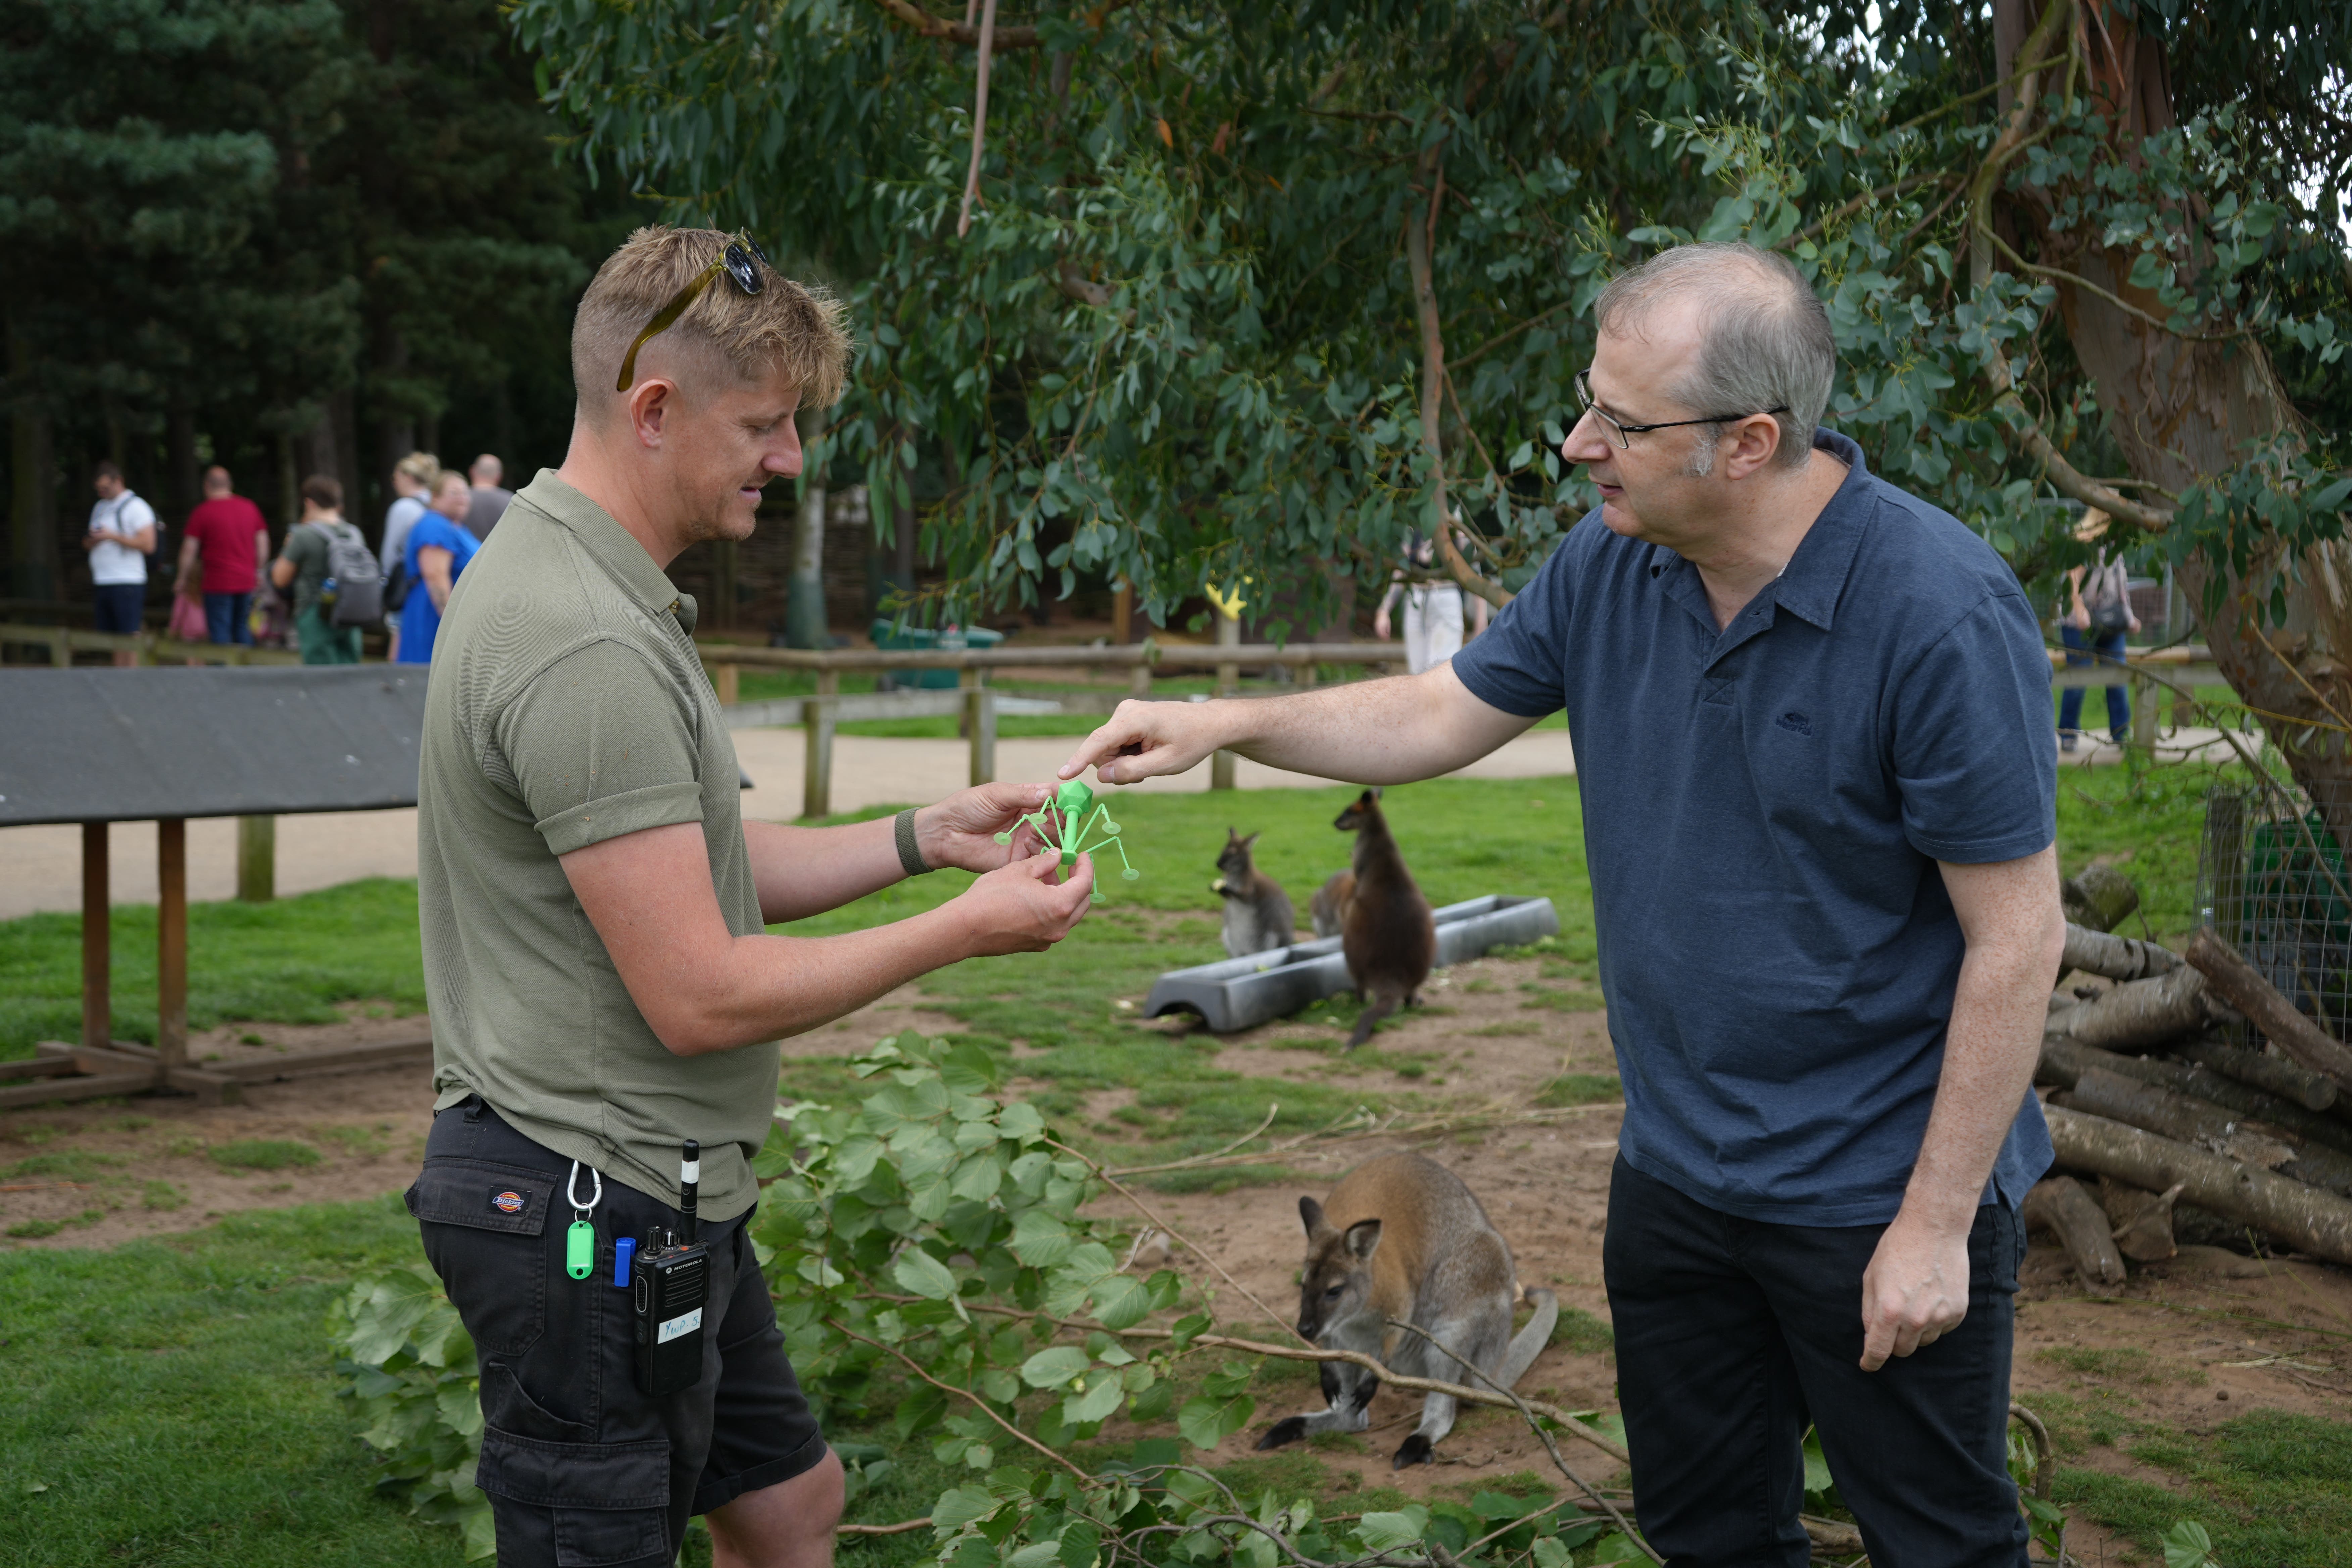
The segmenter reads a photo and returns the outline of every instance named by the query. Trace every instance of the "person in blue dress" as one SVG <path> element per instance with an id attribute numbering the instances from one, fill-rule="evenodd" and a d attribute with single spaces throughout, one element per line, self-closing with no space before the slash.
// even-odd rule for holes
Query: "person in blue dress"
<path id="1" fill-rule="evenodd" d="M 471 488 L 463 471 L 443 469 L 436 484 L 429 510 L 412 527 L 405 546 L 405 562 L 410 587 L 402 610 L 396 661 L 428 665 L 445 606 L 461 572 L 481 545 L 462 521 L 471 502 Z"/>

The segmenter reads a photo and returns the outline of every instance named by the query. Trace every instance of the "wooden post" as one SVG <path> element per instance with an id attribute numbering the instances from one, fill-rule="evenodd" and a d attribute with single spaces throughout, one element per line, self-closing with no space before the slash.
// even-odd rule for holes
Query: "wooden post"
<path id="1" fill-rule="evenodd" d="M 237 818 L 237 899 L 241 901 L 258 903 L 275 900 L 275 816 L 249 816 Z"/>
<path id="2" fill-rule="evenodd" d="M 740 667 L 730 663 L 713 666 L 714 685 L 717 701 L 723 707 L 737 705 L 740 701 Z"/>
<path id="3" fill-rule="evenodd" d="M 1147 661 L 1139 661 L 1130 668 L 1129 682 L 1129 696 L 1137 700 L 1149 700 L 1152 673 L 1150 664 Z"/>
<path id="4" fill-rule="evenodd" d="M 837 719 L 840 677 L 837 670 L 827 668 L 816 672 L 816 695 L 804 704 L 804 768 L 803 816 L 819 818 L 831 814 L 830 781 Z"/>
<path id="5" fill-rule="evenodd" d="M 1213 754 L 1211 790 L 1232 790 L 1235 788 L 1236 757 L 1232 752 L 1221 749 Z M 1219 613 L 1217 616 L 1217 642 L 1220 647 L 1239 647 L 1241 627 L 1237 616 Z M 1233 697 L 1238 689 L 1238 668 L 1236 664 L 1220 663 L 1216 668 L 1216 696 L 1221 699 Z"/>
<path id="6" fill-rule="evenodd" d="M 187 1003 L 187 928 L 185 818 L 158 819 L 158 976 L 159 1018 L 156 1047 L 165 1072 L 186 1067 Z"/>
<path id="7" fill-rule="evenodd" d="M 2130 744 L 2151 761 L 2155 755 L 2158 731 L 2157 693 L 2160 689 L 2146 675 L 2135 670 L 2131 675 L 2128 686 L 2132 713 Z"/>
<path id="8" fill-rule="evenodd" d="M 984 671 L 973 667 L 959 670 L 959 684 L 963 692 L 964 723 L 970 743 L 970 784 L 977 786 L 994 782 L 996 763 L 996 715 L 992 690 L 984 684 Z"/>
<path id="9" fill-rule="evenodd" d="M 1118 584 L 1114 596 L 1112 644 L 1123 646 L 1132 642 L 1132 616 L 1134 602 L 1134 591 L 1132 584 L 1123 579 Z"/>
<path id="10" fill-rule="evenodd" d="M 83 927 L 82 937 L 82 1023 L 80 1042 L 86 1048 L 105 1049 L 111 1042 L 110 986 L 110 825 L 104 821 L 82 824 Z"/>

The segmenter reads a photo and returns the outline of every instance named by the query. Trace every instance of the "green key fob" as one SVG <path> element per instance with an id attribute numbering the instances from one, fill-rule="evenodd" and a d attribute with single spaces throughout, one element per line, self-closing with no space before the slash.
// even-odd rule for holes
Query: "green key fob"
<path id="1" fill-rule="evenodd" d="M 573 1280 L 586 1280 L 593 1271 L 596 1247 L 594 1227 L 592 1222 L 583 1219 L 572 1222 L 568 1227 L 566 1238 L 566 1271 Z"/>

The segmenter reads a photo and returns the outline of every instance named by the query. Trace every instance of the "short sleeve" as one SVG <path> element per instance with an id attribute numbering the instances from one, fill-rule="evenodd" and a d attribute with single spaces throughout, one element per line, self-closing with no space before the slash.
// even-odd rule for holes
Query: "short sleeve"
<path id="1" fill-rule="evenodd" d="M 1916 661 L 1894 688 L 1890 726 L 1892 757 L 1906 838 L 1921 853 L 1949 863 L 1979 864 L 2022 858 L 2054 842 L 2055 743 L 2049 699 L 2050 668 L 2032 610 L 2020 594 L 1997 591 L 1988 594 Z"/>
<path id="2" fill-rule="evenodd" d="M 490 738 L 551 852 L 558 856 L 632 832 L 703 819 L 700 746 L 692 731 L 691 705 L 672 681 L 637 652 L 618 642 L 593 642 L 565 656 L 537 675 L 497 717 Z"/>
<path id="3" fill-rule="evenodd" d="M 1494 616 L 1487 628 L 1452 658 L 1454 672 L 1471 693 L 1494 708 L 1522 717 L 1542 718 L 1563 707 L 1567 623 L 1580 550 L 1573 530 L 1523 589 Z"/>

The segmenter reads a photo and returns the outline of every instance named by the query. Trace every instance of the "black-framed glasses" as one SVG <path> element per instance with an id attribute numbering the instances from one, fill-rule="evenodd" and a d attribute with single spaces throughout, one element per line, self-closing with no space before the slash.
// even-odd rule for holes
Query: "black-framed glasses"
<path id="1" fill-rule="evenodd" d="M 772 266 L 761 248 L 748 234 L 740 234 L 727 241 L 720 253 L 656 313 L 631 344 L 617 375 L 616 392 L 626 392 L 633 384 L 635 363 L 642 346 L 674 323 L 723 272 L 747 297 L 757 297 L 764 287 L 761 268 Z"/>
<path id="2" fill-rule="evenodd" d="M 1736 414 L 1683 420 L 1634 425 L 1623 424 L 1599 405 L 1591 392 L 1589 369 L 1576 373 L 1574 384 L 1582 413 L 1594 416 L 1606 429 L 1614 435 L 1616 443 L 1622 449 L 1630 448 L 1630 435 L 1662 429 L 1698 425 L 1728 423 L 1755 416 Z M 1789 412 L 1786 405 L 1760 411 L 1764 415 L 1778 415 Z"/>

